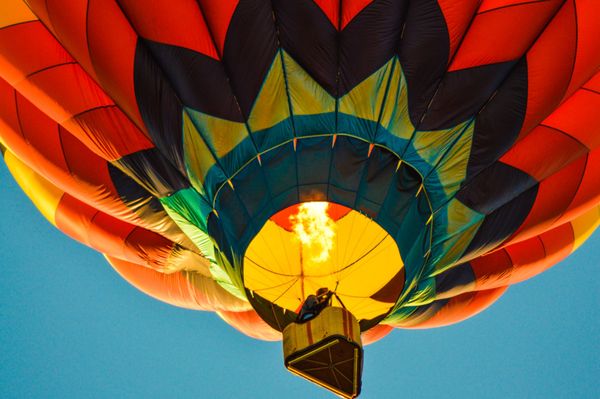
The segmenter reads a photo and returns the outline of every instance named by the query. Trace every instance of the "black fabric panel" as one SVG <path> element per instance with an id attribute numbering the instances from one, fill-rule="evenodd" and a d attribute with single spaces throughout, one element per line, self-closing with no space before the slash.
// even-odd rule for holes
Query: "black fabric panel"
<path id="1" fill-rule="evenodd" d="M 502 83 L 516 62 L 506 62 L 481 66 L 450 72 L 446 74 L 426 113 L 425 117 L 419 126 L 419 130 L 436 130 L 450 128 L 474 116 L 483 106 Z"/>
<path id="2" fill-rule="evenodd" d="M 338 136 L 336 143 L 333 149 L 333 158 L 331 167 L 330 182 L 338 187 L 355 192 L 358 189 L 365 165 L 365 159 L 368 152 L 369 143 L 343 136 Z"/>
<path id="3" fill-rule="evenodd" d="M 464 263 L 454 267 L 443 273 L 435 277 L 436 287 L 436 291 L 438 295 L 448 292 L 456 288 L 467 286 L 475 281 L 475 275 L 469 263 Z"/>
<path id="4" fill-rule="evenodd" d="M 158 198 L 152 195 L 126 174 L 118 168 L 109 163 L 107 163 L 109 175 L 118 194 L 125 204 L 147 204 L 150 210 L 155 213 L 163 213 L 164 209 Z"/>
<path id="5" fill-rule="evenodd" d="M 434 94 L 437 85 L 446 70 L 449 57 L 449 39 L 448 32 L 443 14 L 436 0 L 420 0 L 410 2 L 406 17 L 406 22 L 399 50 L 399 57 L 407 82 L 409 110 L 410 119 L 414 126 L 418 125 L 421 118 Z"/>
<path id="6" fill-rule="evenodd" d="M 375 0 L 361 11 L 345 28 L 341 33 L 340 44 L 340 85 L 338 94 L 340 97 L 347 93 L 357 85 L 380 68 L 396 54 L 408 4 L 408 0 Z"/>
<path id="7" fill-rule="evenodd" d="M 381 149 L 375 146 L 368 160 L 361 184 L 360 195 L 371 201 L 381 205 L 384 201 L 395 174 L 395 169 L 399 160 L 394 154 L 389 151 Z"/>
<path id="8" fill-rule="evenodd" d="M 329 172 L 331 161 L 332 151 L 328 151 L 331 145 L 331 137 L 327 136 L 298 140 L 297 145 L 297 166 L 298 184 L 303 185 L 323 183 L 327 183 L 327 177 Z"/>
<path id="9" fill-rule="evenodd" d="M 154 58 L 164 73 L 183 105 L 219 118 L 242 122 L 243 120 L 234 98 L 224 69 L 219 61 L 207 56 L 185 48 L 139 39 L 144 41 L 144 45 L 148 47 Z"/>
<path id="10" fill-rule="evenodd" d="M 123 170 L 126 170 L 128 175 L 145 187 L 149 192 L 158 197 L 165 197 L 181 189 L 189 187 L 189 183 L 183 175 L 173 167 L 157 148 L 152 148 L 127 155 L 113 162 L 118 167 Z"/>
<path id="11" fill-rule="evenodd" d="M 338 38 L 336 28 L 318 6 L 311 0 L 296 1 L 284 0 L 273 0 L 273 6 L 279 32 L 279 40 L 281 45 L 311 76 L 319 84 L 332 95 L 336 96 L 336 87 L 338 48 Z"/>
<path id="12" fill-rule="evenodd" d="M 405 281 L 405 271 L 403 267 L 387 284 L 378 291 L 371 296 L 371 298 L 377 301 L 385 302 L 390 303 L 396 303 L 404 287 Z"/>
<path id="13" fill-rule="evenodd" d="M 494 97 L 477 116 L 474 129 L 471 151 L 467 171 L 466 182 L 486 167 L 498 159 L 510 148 L 517 138 L 522 126 L 525 117 L 527 102 L 528 81 L 526 57 L 523 57 L 515 67 L 506 81 L 502 85 Z"/>
<path id="14" fill-rule="evenodd" d="M 465 255 L 485 247 L 494 247 L 502 242 L 517 230 L 522 224 L 531 210 L 536 198 L 538 189 L 538 184 L 527 190 L 513 200 L 496 210 L 485 218 L 483 222 L 472 241 L 465 252 Z"/>
<path id="15" fill-rule="evenodd" d="M 265 173 L 257 160 L 254 160 L 239 172 L 232 181 L 236 192 L 243 203 L 250 217 L 253 218 L 262 210 L 266 207 L 271 199 L 270 190 L 265 179 Z M 235 223 L 240 223 L 242 220 L 236 220 Z"/>
<path id="16" fill-rule="evenodd" d="M 536 180 L 524 172 L 507 164 L 500 162 L 496 162 L 486 169 L 458 191 L 456 197 L 464 204 L 480 213 L 489 214 L 510 201 L 519 195 L 537 184 Z"/>
<path id="17" fill-rule="evenodd" d="M 153 142 L 180 172 L 185 175 L 186 171 L 183 156 L 182 123 L 182 108 L 180 102 L 170 86 L 166 81 L 162 72 L 149 51 L 142 41 L 138 40 L 134 63 L 134 89 L 141 116 L 147 128 Z"/>
<path id="18" fill-rule="evenodd" d="M 401 225 L 404 218 L 414 201 L 416 193 L 422 181 L 420 176 L 411 166 L 402 165 L 396 173 L 397 177 L 390 188 L 384 204 L 384 212 L 379 216 L 392 220 Z"/>
<path id="19" fill-rule="evenodd" d="M 232 17 L 227 34 L 222 58 L 235 95 L 241 108 L 242 115 L 247 118 L 268 71 L 274 59 L 277 49 L 272 6 L 270 0 L 246 0 L 239 3 Z"/>

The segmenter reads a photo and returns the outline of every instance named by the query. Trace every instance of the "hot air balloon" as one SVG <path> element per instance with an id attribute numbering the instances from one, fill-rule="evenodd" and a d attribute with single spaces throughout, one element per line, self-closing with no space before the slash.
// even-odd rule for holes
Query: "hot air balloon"
<path id="1" fill-rule="evenodd" d="M 542 272 L 568 256 L 588 238 L 600 223 L 600 5 L 596 0 L 420 0 L 218 0 L 137 1 L 133 0 L 4 0 L 0 6 L 0 143 L 9 171 L 45 217 L 67 235 L 99 251 L 122 277 L 145 293 L 176 306 L 215 312 L 227 323 L 253 338 L 284 341 L 285 362 L 290 370 L 347 398 L 359 395 L 363 345 L 382 338 L 394 328 L 431 328 L 459 322 L 489 307 L 512 285 Z M 327 306 L 307 322 L 297 318 L 308 297 L 323 288 L 331 294 Z"/>

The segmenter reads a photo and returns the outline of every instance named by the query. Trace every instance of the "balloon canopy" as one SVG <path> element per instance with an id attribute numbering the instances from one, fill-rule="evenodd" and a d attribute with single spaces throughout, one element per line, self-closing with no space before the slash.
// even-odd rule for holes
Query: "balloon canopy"
<path id="1" fill-rule="evenodd" d="M 45 217 L 64 233 L 101 252 L 123 277 L 146 293 L 176 306 L 212 311 L 239 330 L 258 339 L 278 340 L 307 296 L 323 286 L 336 292 L 333 305 L 346 307 L 357 319 L 366 344 L 397 328 L 429 328 L 465 320 L 495 302 L 509 286 L 547 270 L 581 245 L 600 223 L 600 3 L 594 0 L 419 0 L 150 0 L 3 0 L 0 5 L 0 143 L 8 169 Z"/>

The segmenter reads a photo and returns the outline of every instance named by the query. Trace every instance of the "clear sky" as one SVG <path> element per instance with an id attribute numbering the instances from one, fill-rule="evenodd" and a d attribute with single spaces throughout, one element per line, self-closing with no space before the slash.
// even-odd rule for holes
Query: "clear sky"
<path id="1" fill-rule="evenodd" d="M 0 161 L 0 249 L 1 257 L 0 298 L 0 398 L 278 398 L 331 398 L 335 397 L 284 370 L 280 343 L 258 342 L 239 333 L 212 314 L 181 309 L 157 301 L 136 290 L 118 276 L 98 253 L 68 238 L 46 222 L 12 180 L 4 164 Z M 373 345 L 366 347 L 363 380 L 363 398 L 600 398 L 600 234 L 595 234 L 583 247 L 565 261 L 541 275 L 511 288 L 497 303 L 480 315 L 454 326 L 429 330 L 397 330 Z"/>

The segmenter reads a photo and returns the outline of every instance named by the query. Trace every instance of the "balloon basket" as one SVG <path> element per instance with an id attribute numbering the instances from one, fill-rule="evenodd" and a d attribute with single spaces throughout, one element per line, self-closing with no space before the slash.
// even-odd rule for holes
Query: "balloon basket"
<path id="1" fill-rule="evenodd" d="M 360 333 L 360 327 L 355 317 L 345 309 L 336 307 L 327 307 L 318 315 L 309 321 L 289 324 L 283 331 L 283 346 L 285 367 L 291 372 L 316 384 L 331 391 L 341 397 L 348 399 L 357 397 L 360 393 L 363 355 Z"/>

